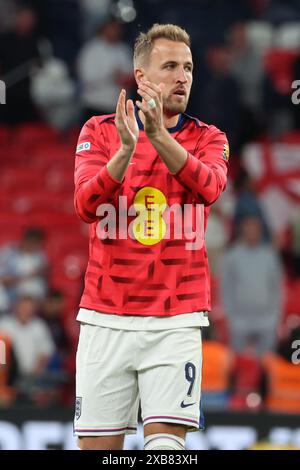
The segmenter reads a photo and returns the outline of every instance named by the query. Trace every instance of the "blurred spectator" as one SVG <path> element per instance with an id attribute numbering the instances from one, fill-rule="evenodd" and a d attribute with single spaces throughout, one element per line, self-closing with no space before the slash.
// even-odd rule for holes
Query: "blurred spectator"
<path id="1" fill-rule="evenodd" d="M 47 258 L 42 248 L 42 244 L 44 236 L 43 232 L 37 228 L 28 228 L 24 233 L 23 237 L 18 244 L 3 247 L 0 251 L 0 281 L 6 288 L 11 300 L 15 299 L 18 295 L 29 295 L 39 299 L 45 297 L 47 286 L 46 278 L 48 263 Z"/>
<path id="2" fill-rule="evenodd" d="M 80 0 L 81 9 L 84 19 L 84 29 L 83 33 L 85 38 L 88 39 L 93 35 L 96 30 L 97 26 L 105 20 L 111 8 L 112 0 Z"/>
<path id="3" fill-rule="evenodd" d="M 75 98 L 76 92 L 76 88 L 75 84 L 71 78 L 66 64 L 60 60 L 53 57 L 47 59 L 41 68 L 32 76 L 31 89 L 32 97 L 36 106 L 49 124 L 56 128 L 63 130 L 67 129 L 71 125 L 76 123 L 76 118 L 79 118 L 79 107 Z"/>
<path id="4" fill-rule="evenodd" d="M 132 65 L 132 59 L 129 47 L 122 40 L 122 25 L 116 18 L 109 18 L 99 29 L 95 37 L 85 44 L 79 55 L 78 64 L 78 72 L 82 90 L 82 100 L 85 111 L 84 119 L 88 120 L 92 115 L 107 114 L 114 112 L 118 97 L 121 88 L 129 88 L 133 76 Z"/>
<path id="5" fill-rule="evenodd" d="M 25 393 L 29 393 L 32 386 L 41 379 L 46 370 L 49 361 L 55 350 L 55 346 L 52 340 L 51 335 L 44 321 L 36 317 L 37 307 L 36 300 L 29 296 L 25 296 L 19 298 L 15 306 L 14 315 L 7 315 L 0 320 L 0 330 L 8 335 L 11 339 L 15 352 L 20 375 L 18 382 L 18 388 Z"/>
<path id="6" fill-rule="evenodd" d="M 224 45 L 218 45 L 209 47 L 206 54 L 206 60 L 208 69 L 199 92 L 199 99 L 198 108 L 201 113 L 201 119 L 209 124 L 213 124 L 223 131 L 227 133 L 228 139 L 232 150 L 235 151 L 237 142 L 239 123 L 240 98 L 239 93 L 239 87 L 235 78 L 230 71 L 231 63 L 231 57 L 229 49 Z"/>
<path id="7" fill-rule="evenodd" d="M 233 77 L 236 79 L 239 86 L 241 103 L 240 114 L 240 125 L 239 146 L 255 138 L 260 132 L 262 128 L 261 118 L 262 114 L 262 89 L 264 72 L 261 55 L 251 46 L 248 39 L 246 23 L 236 23 L 231 28 L 228 41 L 231 58 L 230 71 Z"/>
<path id="8" fill-rule="evenodd" d="M 62 292 L 54 289 L 49 291 L 49 292 L 41 307 L 40 316 L 43 320 L 47 326 L 50 332 L 57 351 L 57 367 L 61 367 L 64 359 L 70 348 L 69 340 L 63 324 L 64 300 Z"/>
<path id="9" fill-rule="evenodd" d="M 9 32 L 5 33 L 0 36 L 0 73 L 1 79 L 5 82 L 7 89 L 7 105 L 0 108 L 0 121 L 10 124 L 17 124 L 22 122 L 35 120 L 37 116 L 30 94 L 30 75 L 33 69 L 38 63 L 39 59 L 38 44 L 38 39 L 35 30 L 37 22 L 37 18 L 33 10 L 26 8 L 21 8 L 16 15 L 13 27 Z"/>
<path id="10" fill-rule="evenodd" d="M 213 336 L 213 329 L 211 325 L 209 328 L 205 328 L 202 330 L 203 336 L 203 344 L 202 342 L 204 362 L 203 363 L 202 390 L 202 396 L 205 409 L 206 408 L 224 408 L 228 405 L 229 394 L 231 386 L 234 357 L 233 352 L 227 346 L 216 340 Z"/>
<path id="11" fill-rule="evenodd" d="M 280 345 L 276 353 L 267 353 L 263 356 L 262 361 L 265 374 L 265 405 L 268 410 L 277 413 L 300 413 L 300 382 L 299 363 L 292 363 L 292 354 L 296 354 L 299 361 L 299 352 L 297 354 L 295 350 L 294 343 L 296 340 L 299 351 L 300 342 L 300 325 L 291 328 L 285 340 Z"/>
<path id="12" fill-rule="evenodd" d="M 254 216 L 248 216 L 243 219 L 240 228 L 240 237 L 233 247 L 229 248 L 223 259 L 221 280 L 223 300 L 226 313 L 228 317 L 231 339 L 231 344 L 235 351 L 242 352 L 249 346 L 249 342 L 254 345 L 257 355 L 274 349 L 276 341 L 276 330 L 282 307 L 282 270 L 277 254 L 270 244 L 262 243 L 263 235 L 262 225 L 260 219 Z"/>
<path id="13" fill-rule="evenodd" d="M 266 241 L 270 239 L 270 232 L 265 215 L 262 209 L 258 198 L 256 194 L 254 185 L 249 175 L 245 169 L 241 169 L 234 181 L 234 187 L 236 195 L 236 201 L 234 210 L 233 229 L 233 236 L 236 237 L 239 235 L 240 225 L 246 216 L 254 216 L 260 219 L 263 229 L 263 237 Z"/>

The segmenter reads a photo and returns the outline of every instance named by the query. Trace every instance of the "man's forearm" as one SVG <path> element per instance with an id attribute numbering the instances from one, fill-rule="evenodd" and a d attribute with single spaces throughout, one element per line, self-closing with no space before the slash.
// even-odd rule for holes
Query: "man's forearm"
<path id="1" fill-rule="evenodd" d="M 216 161 L 213 163 L 200 161 L 197 157 L 193 156 L 174 139 L 170 135 L 165 128 L 153 137 L 149 137 L 151 142 L 166 165 L 171 173 L 177 180 L 181 184 L 191 192 L 196 200 L 207 205 L 213 203 L 219 196 L 223 190 L 226 184 L 226 171 L 224 166 L 224 162 L 220 163 Z"/>
<path id="2" fill-rule="evenodd" d="M 186 161 L 187 157 L 187 152 L 175 139 L 170 136 L 169 132 L 165 128 L 153 137 L 150 137 L 150 141 L 157 151 L 157 152 L 164 162 L 168 168 L 171 173 L 177 173 L 184 165 Z"/>
<path id="3" fill-rule="evenodd" d="M 113 195 L 115 191 L 119 188 L 122 183 L 123 178 L 133 153 L 131 149 L 121 147 L 107 164 L 102 167 L 99 171 L 77 187 L 75 187 L 75 208 L 77 213 L 85 222 L 90 223 L 94 222 L 96 219 L 96 211 L 99 204 L 107 202 Z M 87 166 L 88 171 L 91 171 L 91 167 Z M 87 159 L 87 165 L 89 162 Z"/>
<path id="4" fill-rule="evenodd" d="M 135 150 L 122 146 L 107 164 L 107 169 L 112 178 L 122 182 L 132 156 Z"/>

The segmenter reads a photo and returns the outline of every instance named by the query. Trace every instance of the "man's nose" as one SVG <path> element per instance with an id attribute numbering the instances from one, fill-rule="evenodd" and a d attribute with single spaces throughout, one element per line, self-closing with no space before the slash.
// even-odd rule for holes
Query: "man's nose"
<path id="1" fill-rule="evenodd" d="M 186 83 L 187 82 L 187 78 L 186 71 L 185 72 L 184 68 L 180 68 L 178 71 L 177 80 L 178 81 L 182 83 Z"/>

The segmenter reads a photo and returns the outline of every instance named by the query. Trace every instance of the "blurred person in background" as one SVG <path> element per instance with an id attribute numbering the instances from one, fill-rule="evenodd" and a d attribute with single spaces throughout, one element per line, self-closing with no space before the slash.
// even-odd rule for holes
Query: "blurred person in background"
<path id="1" fill-rule="evenodd" d="M 228 43 L 229 51 L 231 56 L 230 71 L 232 75 L 236 80 L 239 86 L 240 94 L 241 106 L 239 111 L 240 115 L 240 132 L 238 145 L 239 147 L 245 143 L 255 138 L 260 132 L 262 128 L 262 90 L 264 73 L 261 54 L 252 47 L 248 40 L 246 23 L 235 23 L 231 28 L 229 32 Z"/>
<path id="2" fill-rule="evenodd" d="M 292 322 L 290 320 L 291 325 L 286 327 L 286 335 L 283 341 L 280 343 L 276 352 L 268 352 L 263 356 L 262 361 L 264 373 L 263 388 L 263 395 L 266 408 L 271 412 L 280 413 L 293 413 L 300 414 L 300 323 L 299 318 L 295 317 Z M 298 352 L 296 350 L 297 346 Z"/>
<path id="3" fill-rule="evenodd" d="M 70 344 L 68 336 L 63 323 L 64 305 L 64 297 L 62 292 L 56 289 L 51 289 L 42 303 L 39 316 L 46 324 L 51 334 L 54 343 L 56 347 L 55 365 L 53 361 L 53 365 L 59 368 L 63 368 L 63 362 L 70 349 Z"/>
<path id="4" fill-rule="evenodd" d="M 29 296 L 21 296 L 16 302 L 14 310 L 14 314 L 4 316 L 0 321 L 0 331 L 5 333 L 10 337 L 16 356 L 19 373 L 17 388 L 21 394 L 30 395 L 45 373 L 50 359 L 55 351 L 55 346 L 48 328 L 45 322 L 36 316 L 38 304 L 35 299 Z"/>
<path id="5" fill-rule="evenodd" d="M 241 168 L 234 181 L 234 187 L 236 198 L 236 200 L 233 211 L 233 237 L 235 238 L 239 235 L 241 223 L 246 216 L 256 216 L 261 222 L 263 230 L 263 237 L 266 241 L 270 240 L 270 232 L 265 214 L 262 208 L 257 194 L 256 193 L 254 184 L 247 171 Z"/>
<path id="6" fill-rule="evenodd" d="M 7 105 L 0 108 L 0 121 L 10 124 L 16 124 L 28 121 L 32 121 L 36 120 L 37 116 L 36 110 L 32 101 L 30 93 L 30 76 L 33 69 L 39 64 L 38 38 L 36 31 L 37 21 L 37 17 L 33 10 L 28 7 L 21 7 L 17 12 L 14 21 L 10 31 L 3 33 L 0 37 L 0 78 L 5 82 L 7 89 Z"/>
<path id="7" fill-rule="evenodd" d="M 224 255 L 221 272 L 221 284 L 223 301 L 228 318 L 231 338 L 231 344 L 235 351 L 242 352 L 246 349 L 251 341 L 256 353 L 260 355 L 267 351 L 273 350 L 276 343 L 276 329 L 282 308 L 282 269 L 277 253 L 269 243 L 263 243 L 263 231 L 260 219 L 256 216 L 246 216 L 240 224 L 240 237 L 234 245 Z"/>
<path id="8" fill-rule="evenodd" d="M 80 52 L 78 60 L 78 74 L 82 91 L 82 104 L 84 108 L 84 119 L 85 121 L 94 115 L 105 114 L 113 113 L 119 95 L 119 91 L 121 87 L 128 89 L 133 83 L 132 66 L 132 60 L 130 50 L 126 43 L 122 39 L 122 25 L 115 17 L 110 17 L 98 30 L 94 38 L 93 38 L 85 44 Z"/>
<path id="9" fill-rule="evenodd" d="M 44 60 L 42 66 L 32 75 L 31 86 L 31 92 L 32 98 L 42 117 L 52 126 L 62 131 L 66 130 L 78 121 L 80 112 L 76 94 L 76 86 L 69 73 L 67 65 L 63 61 L 52 56 Z"/>
<path id="10" fill-rule="evenodd" d="M 107 17 L 109 11 L 111 10 L 112 0 L 80 0 L 80 5 L 84 20 L 84 29 L 83 33 L 85 38 L 88 39 L 92 36 L 100 22 L 104 22 Z"/>
<path id="11" fill-rule="evenodd" d="M 48 261 L 45 253 L 42 247 L 44 236 L 43 232 L 37 228 L 32 227 L 25 230 L 22 238 L 18 243 L 5 246 L 0 250 L 0 281 L 6 289 L 11 301 L 20 295 L 29 295 L 35 298 L 41 299 L 45 297 L 47 289 L 47 281 Z"/>
<path id="12" fill-rule="evenodd" d="M 199 91 L 199 98 L 198 109 L 200 109 L 204 120 L 209 123 L 213 123 L 222 130 L 227 133 L 232 152 L 235 150 L 237 142 L 239 125 L 240 95 L 239 86 L 237 81 L 231 72 L 231 57 L 229 49 L 225 44 L 218 44 L 208 48 L 206 52 L 206 59 L 207 71 L 200 90 Z"/>

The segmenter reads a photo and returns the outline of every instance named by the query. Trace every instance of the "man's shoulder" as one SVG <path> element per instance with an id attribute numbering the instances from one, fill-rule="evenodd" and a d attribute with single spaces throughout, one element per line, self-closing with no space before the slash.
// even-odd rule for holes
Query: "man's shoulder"
<path id="1" fill-rule="evenodd" d="M 102 115 L 93 116 L 85 122 L 82 128 L 81 133 L 81 140 L 88 140 L 92 136 L 96 136 L 103 133 L 107 136 L 112 134 L 116 134 L 115 117 L 115 112 L 114 114 Z"/>
<path id="2" fill-rule="evenodd" d="M 197 131 L 203 135 L 208 136 L 206 137 L 211 137 L 219 135 L 223 137 L 226 141 L 226 136 L 225 132 L 221 130 L 216 126 L 213 124 L 209 124 L 199 119 L 199 118 L 186 113 L 184 114 L 186 121 L 186 126 L 190 129 L 194 129 L 197 133 Z"/>
<path id="3" fill-rule="evenodd" d="M 108 125 L 113 125 L 115 128 L 115 113 L 112 113 L 112 114 L 92 116 L 88 121 L 86 121 L 83 127 L 92 131 L 97 131 L 102 126 L 107 124 Z"/>

